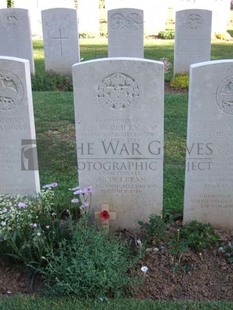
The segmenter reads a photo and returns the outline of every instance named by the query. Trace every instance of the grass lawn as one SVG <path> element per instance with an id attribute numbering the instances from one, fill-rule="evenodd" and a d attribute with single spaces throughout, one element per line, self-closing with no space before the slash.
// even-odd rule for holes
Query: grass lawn
<path id="1" fill-rule="evenodd" d="M 164 302 L 158 301 L 156 302 L 148 300 L 120 299 L 108 301 L 103 302 L 90 300 L 84 301 L 80 301 L 74 298 L 48 298 L 44 298 L 21 296 L 17 296 L 15 297 L 9 298 L 0 297 L 0 309 L 3 310 L 47 310 L 48 308 L 51 310 L 120 310 L 165 310 L 210 310 L 231 310 L 233 306 L 233 303 L 227 302 L 212 302 L 214 303 L 206 302 Z"/>
<path id="2" fill-rule="evenodd" d="M 36 76 L 33 80 L 33 90 L 47 90 L 45 91 L 33 91 L 36 126 L 41 184 L 43 184 L 55 181 L 59 183 L 60 204 L 68 203 L 70 198 L 67 194 L 68 188 L 77 184 L 76 163 L 74 118 L 73 99 L 73 93 L 66 91 L 56 91 L 56 85 L 57 79 L 59 85 L 65 82 L 59 77 L 55 77 L 47 76 L 44 71 L 44 58 L 42 41 L 34 41 L 34 49 L 36 68 Z M 182 213 L 183 203 L 184 174 L 185 158 L 185 149 L 188 95 L 184 94 L 166 94 L 165 99 L 165 150 L 164 173 L 164 208 L 165 212 Z M 174 40 L 145 40 L 145 58 L 158 60 L 163 57 L 168 58 L 172 64 L 173 62 Z M 107 56 L 107 39 L 81 39 L 80 42 L 81 57 L 85 60 L 93 59 Z M 233 43 L 222 41 L 212 41 L 212 59 L 229 59 L 232 55 Z M 166 80 L 170 80 L 172 75 L 171 72 L 166 75 Z"/>
<path id="3" fill-rule="evenodd" d="M 57 203 L 63 206 L 70 202 L 70 194 L 67 189 L 78 184 L 76 166 L 75 129 L 73 98 L 73 91 L 60 91 L 56 90 L 58 84 L 65 83 L 63 78 L 46 75 L 44 71 L 44 59 L 42 41 L 34 41 L 34 50 L 36 69 L 36 76 L 33 80 L 33 97 L 36 127 L 41 185 L 58 181 L 59 185 L 56 190 L 58 194 Z M 188 94 L 166 94 L 165 99 L 165 147 L 164 170 L 164 211 L 181 214 L 183 207 L 183 199 L 184 183 L 187 110 Z M 165 302 L 157 302 L 137 300 L 115 300 L 102 303 L 95 301 L 87 301 L 83 302 L 73 299 L 38 298 L 33 296 L 15 296 L 10 298 L 0 297 L 0 310 L 18 309 L 23 310 L 33 309 L 40 310 L 50 308 L 51 310 L 60 309 L 128 309 L 224 309 L 233 309 L 233 304 L 224 302 L 217 303 Z M 145 40 L 145 58 L 158 60 L 163 57 L 167 58 L 173 63 L 174 40 Z M 84 60 L 107 57 L 107 40 L 81 39 L 81 56 Z M 212 59 L 227 59 L 232 57 L 233 43 L 229 42 L 213 41 L 212 46 Z M 165 76 L 168 81 L 171 77 L 171 73 Z"/>

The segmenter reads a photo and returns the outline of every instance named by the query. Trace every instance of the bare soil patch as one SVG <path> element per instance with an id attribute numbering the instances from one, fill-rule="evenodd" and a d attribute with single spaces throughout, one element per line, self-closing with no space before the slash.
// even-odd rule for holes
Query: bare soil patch
<path id="1" fill-rule="evenodd" d="M 142 280 L 142 284 L 132 292 L 132 297 L 141 299 L 164 300 L 185 300 L 208 301 L 221 301 L 219 300 L 233 301 L 233 265 L 228 262 L 217 246 L 199 253 L 190 251 L 183 254 L 181 261 L 178 264 L 174 255 L 169 254 L 166 244 L 160 244 L 147 248 L 145 257 L 139 262 L 137 268 L 137 274 Z M 23 294 L 34 294 L 39 293 L 42 286 L 42 282 L 39 275 L 32 279 L 26 271 L 1 260 L 0 263 L 0 294 L 6 295 Z M 233 232 L 227 232 L 216 230 L 216 234 L 220 237 L 220 241 L 222 245 L 233 242 Z M 141 270 L 141 266 L 147 266 L 148 270 L 145 275 Z"/>

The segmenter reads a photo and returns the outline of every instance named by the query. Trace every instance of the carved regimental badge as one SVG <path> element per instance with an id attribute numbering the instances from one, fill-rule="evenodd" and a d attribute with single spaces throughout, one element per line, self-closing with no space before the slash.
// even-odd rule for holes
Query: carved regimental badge
<path id="1" fill-rule="evenodd" d="M 0 71 L 0 111 L 10 111 L 16 109 L 21 103 L 23 99 L 24 91 L 23 86 L 20 80 L 16 75 L 9 71 L 1 70 Z"/>
<path id="2" fill-rule="evenodd" d="M 17 27 L 19 22 L 18 23 L 18 19 L 17 16 L 13 15 L 7 15 L 2 21 L 4 28 L 9 29 L 13 29 Z"/>
<path id="3" fill-rule="evenodd" d="M 100 84 L 98 88 L 98 95 L 97 93 L 98 100 L 104 108 L 110 109 L 114 111 L 123 111 L 128 108 L 133 107 L 137 104 L 139 97 L 139 89 L 138 85 L 133 78 L 125 74 L 121 73 L 114 73 L 104 78 L 104 79 Z"/>
<path id="4" fill-rule="evenodd" d="M 216 101 L 219 108 L 225 113 L 233 115 L 233 75 L 230 76 L 222 80 L 217 88 L 216 95 Z"/>
<path id="5" fill-rule="evenodd" d="M 142 19 L 140 15 L 136 13 L 131 13 L 126 16 L 123 16 L 125 15 L 118 13 L 116 13 L 112 15 L 110 21 L 110 26 L 113 30 L 127 28 L 131 30 L 135 30 L 142 26 Z"/>
<path id="6" fill-rule="evenodd" d="M 200 28 L 200 27 L 203 23 L 203 18 L 198 14 L 192 14 L 188 15 L 185 21 L 185 23 L 186 27 L 192 30 L 196 30 Z"/>

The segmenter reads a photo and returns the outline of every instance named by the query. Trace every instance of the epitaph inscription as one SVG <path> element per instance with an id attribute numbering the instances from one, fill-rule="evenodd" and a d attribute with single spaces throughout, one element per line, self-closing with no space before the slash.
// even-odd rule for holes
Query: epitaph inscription
<path id="1" fill-rule="evenodd" d="M 216 94 L 216 99 L 218 107 L 225 113 L 233 115 L 233 75 L 231 75 L 222 80 L 217 89 Z"/>
<path id="2" fill-rule="evenodd" d="M 164 75 L 162 63 L 132 58 L 111 58 L 86 62 L 73 66 L 75 111 L 78 162 L 77 164 L 80 186 L 84 187 L 91 183 L 96 192 L 93 196 L 91 215 L 92 217 L 102 204 L 110 204 L 117 215 L 117 219 L 112 224 L 112 228 L 126 227 L 136 228 L 139 219 L 147 220 L 149 215 L 153 213 L 160 213 L 162 205 L 163 125 L 163 85 Z"/>
<path id="3" fill-rule="evenodd" d="M 100 84 L 98 88 L 98 92 L 97 96 L 99 101 L 104 108 L 110 109 L 114 111 L 122 111 L 126 109 L 134 106 L 138 102 L 139 94 L 139 88 L 137 84 L 133 78 L 125 74 L 121 73 L 114 73 L 104 78 L 104 79 Z"/>
<path id="4" fill-rule="evenodd" d="M 185 24 L 187 27 L 188 28 L 192 30 L 196 30 L 200 28 L 200 27 L 203 23 L 203 21 L 202 17 L 198 14 L 190 14 L 186 19 Z"/>
<path id="5" fill-rule="evenodd" d="M 32 170 L 22 170 L 21 168 L 22 160 L 21 151 L 24 151 L 24 160 L 25 166 L 31 160 L 37 165 L 37 156 L 35 146 L 33 156 L 28 156 L 28 162 L 26 161 L 28 153 L 22 146 L 22 141 L 26 140 L 35 143 L 35 130 L 31 89 L 30 70 L 29 61 L 25 59 L 14 58 L 1 56 L 0 59 L 0 141 L 0 194 L 34 194 L 40 192 L 39 175 L 38 171 Z"/>
<path id="6" fill-rule="evenodd" d="M 219 61 L 212 61 L 191 65 L 190 72 L 191 80 L 189 101 L 188 122 L 186 162 L 185 192 L 184 199 L 184 222 L 189 222 L 193 220 L 211 224 L 217 227 L 225 229 L 232 229 L 233 209 L 233 194 L 232 190 L 233 182 L 233 146 L 232 142 L 233 132 L 232 116 L 233 112 L 233 60 L 221 60 Z"/>
<path id="7" fill-rule="evenodd" d="M 20 80 L 16 75 L 9 71 L 1 70 L 0 73 L 0 111 L 8 111 L 16 109 L 21 103 L 23 98 L 24 93 L 23 86 Z"/>
<path id="8" fill-rule="evenodd" d="M 141 27 L 142 23 L 142 20 L 140 15 L 136 13 L 131 13 L 127 15 L 125 15 L 118 13 L 116 13 L 112 15 L 110 21 L 110 27 L 115 30 L 117 29 L 126 28 L 133 30 L 135 30 Z"/>

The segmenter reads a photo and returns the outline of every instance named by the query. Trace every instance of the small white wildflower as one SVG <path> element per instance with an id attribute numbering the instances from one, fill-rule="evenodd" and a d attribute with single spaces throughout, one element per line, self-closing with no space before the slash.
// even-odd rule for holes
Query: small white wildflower
<path id="1" fill-rule="evenodd" d="M 48 229 L 50 228 L 50 225 L 47 225 L 45 226 L 47 230 Z"/>
<path id="2" fill-rule="evenodd" d="M 143 266 L 142 265 L 141 270 L 145 275 L 148 270 L 148 267 L 147 266 Z"/>
<path id="3" fill-rule="evenodd" d="M 71 200 L 71 204 L 72 203 L 74 204 L 79 203 L 79 199 L 75 198 Z"/>
<path id="4" fill-rule="evenodd" d="M 18 205 L 19 208 L 25 208 L 26 206 L 26 204 L 22 202 L 19 202 Z"/>
<path id="5" fill-rule="evenodd" d="M 35 223 L 31 223 L 30 226 L 34 228 L 37 228 L 38 225 Z"/>
<path id="6" fill-rule="evenodd" d="M 140 239 L 139 239 L 137 240 L 136 241 L 136 245 L 140 247 L 142 247 L 142 243 Z"/>
<path id="7" fill-rule="evenodd" d="M 80 207 L 81 210 L 87 210 L 90 206 L 91 205 L 87 202 L 84 202 Z"/>
<path id="8" fill-rule="evenodd" d="M 41 233 L 39 232 L 38 231 L 37 236 L 41 236 Z"/>
<path id="9" fill-rule="evenodd" d="M 80 189 L 80 186 L 75 187 L 68 190 L 72 191 L 76 191 Z"/>
<path id="10" fill-rule="evenodd" d="M 2 226 L 6 226 L 6 222 L 4 221 L 2 221 L 1 224 Z"/>
<path id="11" fill-rule="evenodd" d="M 49 189 L 54 188 L 58 186 L 58 183 L 54 182 L 53 183 L 44 185 L 42 188 L 45 189 Z"/>

